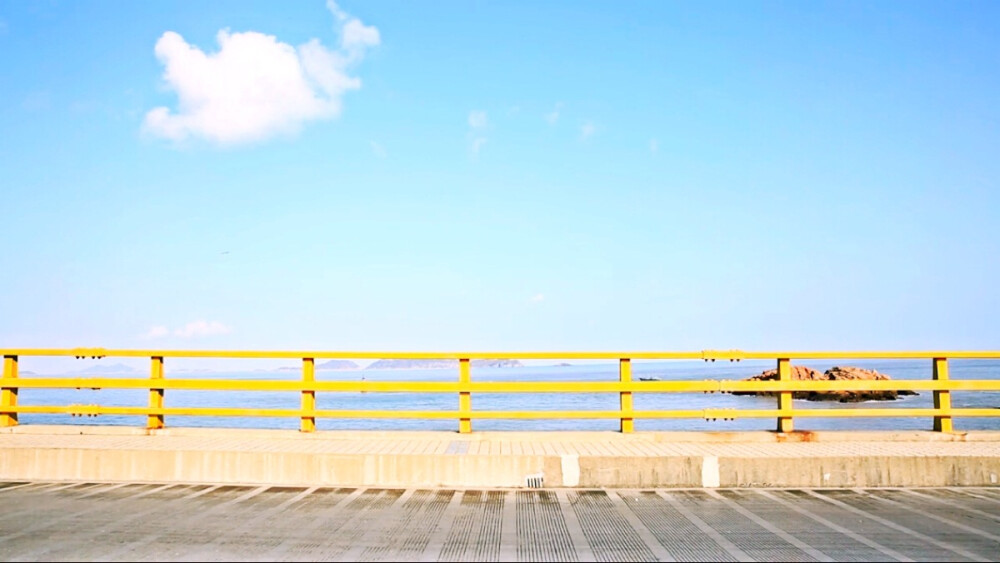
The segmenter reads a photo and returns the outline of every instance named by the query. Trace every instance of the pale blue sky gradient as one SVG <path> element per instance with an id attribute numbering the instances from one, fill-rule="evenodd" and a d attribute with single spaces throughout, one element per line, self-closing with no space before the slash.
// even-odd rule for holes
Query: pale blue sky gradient
<path id="1" fill-rule="evenodd" d="M 1000 194 L 1000 5 L 994 2 L 340 2 L 340 9 L 378 30 L 381 39 L 349 73 L 363 83 L 343 96 L 340 116 L 306 121 L 298 131 L 229 146 L 197 139 L 179 143 L 143 131 L 143 116 L 157 106 L 179 109 L 153 48 L 168 30 L 207 53 L 218 51 L 217 31 L 258 31 L 296 47 L 314 38 L 331 47 L 338 42 L 334 18 L 323 2 L 0 2 L 0 348 L 77 346 L 191 348 L 471 350 L 910 349 L 996 349 L 1000 343 Z"/>

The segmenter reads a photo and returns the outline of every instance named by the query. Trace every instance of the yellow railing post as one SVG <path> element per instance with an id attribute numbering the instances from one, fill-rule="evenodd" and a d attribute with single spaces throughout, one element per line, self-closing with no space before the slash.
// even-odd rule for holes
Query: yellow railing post
<path id="1" fill-rule="evenodd" d="M 948 363 L 946 358 L 934 358 L 933 363 L 933 379 L 936 381 L 949 381 Z M 951 410 L 951 404 L 950 390 L 936 390 L 933 392 L 934 408 L 938 410 Z M 953 424 L 951 415 L 934 416 L 933 430 L 941 432 L 953 432 Z"/>
<path id="2" fill-rule="evenodd" d="M 460 359 L 459 369 L 459 383 L 463 384 L 471 382 L 470 361 L 468 358 Z M 460 391 L 459 396 L 459 403 L 458 407 L 460 412 L 467 412 L 471 411 L 471 393 L 466 391 Z M 459 421 L 459 433 L 471 433 L 472 429 L 471 418 L 467 417 L 461 417 Z"/>
<path id="3" fill-rule="evenodd" d="M 315 389 L 303 389 L 301 396 L 301 410 L 307 412 L 311 412 L 315 410 Z M 315 381 L 314 358 L 303 358 L 302 377 L 304 384 L 309 384 Z M 301 432 L 315 432 L 315 417 L 303 414 L 301 418 L 300 429 Z"/>
<path id="4" fill-rule="evenodd" d="M 624 412 L 633 412 L 633 399 L 631 391 L 622 391 L 620 394 L 620 409 L 622 413 L 620 420 L 620 432 L 625 433 L 630 433 L 634 431 L 634 421 L 632 417 L 625 417 Z M 631 372 L 631 363 L 629 358 L 621 358 L 619 365 L 619 378 L 621 383 L 629 383 L 632 381 Z"/>
<path id="5" fill-rule="evenodd" d="M 14 355 L 4 356 L 3 373 L 3 378 L 18 378 L 18 356 Z M 16 407 L 17 403 L 18 387 L 5 388 L 0 391 L 0 406 L 5 407 Z M 18 418 L 17 413 L 11 412 L 2 412 L 0 415 L 0 427 L 9 427 L 18 425 Z"/>
<path id="6" fill-rule="evenodd" d="M 790 359 L 786 358 L 779 358 L 777 367 L 779 380 L 783 382 L 792 381 L 792 376 Z M 780 391 L 778 395 L 778 407 L 779 411 L 791 411 L 793 404 L 793 391 Z M 794 428 L 792 416 L 778 416 L 777 423 L 777 432 L 792 432 Z"/>
<path id="7" fill-rule="evenodd" d="M 149 409 L 161 409 L 164 405 L 164 389 L 155 387 L 156 381 L 164 379 L 163 357 L 157 356 L 151 358 L 151 366 L 149 404 Z M 164 416 L 161 414 L 156 414 L 150 413 L 147 418 L 147 429 L 159 429 L 164 428 Z"/>

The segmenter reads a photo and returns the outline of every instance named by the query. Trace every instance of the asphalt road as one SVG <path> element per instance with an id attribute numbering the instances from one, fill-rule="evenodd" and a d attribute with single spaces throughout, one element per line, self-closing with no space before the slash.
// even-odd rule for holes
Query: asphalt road
<path id="1" fill-rule="evenodd" d="M 231 560 L 430 561 L 995 561 L 1000 560 L 1000 488 L 866 489 L 841 490 L 764 489 L 604 490 L 558 489 L 482 490 L 311 488 L 190 484 L 0 482 L 0 561 L 103 560 L 227 561 Z"/>

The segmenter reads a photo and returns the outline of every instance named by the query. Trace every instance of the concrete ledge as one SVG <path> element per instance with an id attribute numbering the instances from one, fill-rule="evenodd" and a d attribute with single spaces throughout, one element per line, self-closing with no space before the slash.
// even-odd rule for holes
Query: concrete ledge
<path id="1" fill-rule="evenodd" d="M 1000 475 L 1000 457 L 948 456 L 875 456 L 861 457 L 839 456 L 783 459 L 779 458 L 720 458 L 721 487 L 798 487 L 803 488 L 906 487 L 985 486 L 997 486 Z"/>
<path id="2" fill-rule="evenodd" d="M 296 431 L 174 428 L 152 432 L 137 428 L 66 426 L 22 426 L 0 431 L 0 479 L 11 480 L 218 483 L 417 488 L 575 487 L 598 488 L 735 487 L 883 487 L 998 486 L 1000 475 L 1000 431 L 947 434 L 928 432 L 826 432 L 809 435 L 765 433 L 639 433 L 626 435 L 610 432 L 495 432 L 464 435 L 446 432 L 319 432 L 305 435 Z"/>
<path id="3" fill-rule="evenodd" d="M 339 430 L 304 433 L 297 430 L 177 427 L 151 430 L 146 428 L 103 425 L 21 425 L 0 428 L 0 434 L 39 435 L 149 436 L 174 436 L 256 438 L 278 438 L 286 440 L 373 439 L 441 439 L 474 441 L 539 439 L 549 441 L 574 441 L 604 438 L 625 441 L 631 440 L 678 443 L 784 443 L 807 442 L 813 443 L 846 442 L 1000 442 L 1000 431 L 985 430 L 945 433 L 930 431 L 801 431 L 786 433 L 765 431 L 723 432 L 678 431 L 641 431 L 628 434 L 606 431 L 491 431 L 462 434 L 455 432 L 430 431 Z"/>

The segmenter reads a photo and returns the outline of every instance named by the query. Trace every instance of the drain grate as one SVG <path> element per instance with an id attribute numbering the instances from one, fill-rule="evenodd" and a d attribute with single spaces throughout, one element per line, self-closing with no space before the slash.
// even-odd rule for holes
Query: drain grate
<path id="1" fill-rule="evenodd" d="M 544 476 L 541 472 L 537 474 L 529 475 L 525 477 L 525 486 L 528 488 L 542 488 L 544 485 Z"/>
<path id="2" fill-rule="evenodd" d="M 557 498 L 555 493 L 550 491 L 520 491 L 516 493 L 517 559 L 524 561 L 554 561 L 563 562 L 578 561 L 578 556 Z"/>
<path id="3" fill-rule="evenodd" d="M 622 499 L 672 557 L 678 561 L 736 561 L 734 557 L 709 538 L 699 528 L 653 491 L 641 491 L 633 495 L 621 495 Z"/>
<path id="4" fill-rule="evenodd" d="M 594 553 L 597 561 L 658 561 L 656 557 L 645 545 L 628 520 L 618 512 L 605 491 L 581 491 L 568 493 L 569 502 Z"/>
<path id="5" fill-rule="evenodd" d="M 443 561 L 498 561 L 500 557 L 502 511 L 504 502 L 504 493 L 500 491 L 473 491 L 464 491 L 459 507 L 459 512 L 455 517 L 438 560 Z"/>

